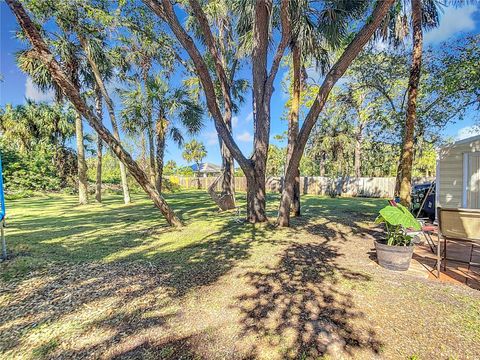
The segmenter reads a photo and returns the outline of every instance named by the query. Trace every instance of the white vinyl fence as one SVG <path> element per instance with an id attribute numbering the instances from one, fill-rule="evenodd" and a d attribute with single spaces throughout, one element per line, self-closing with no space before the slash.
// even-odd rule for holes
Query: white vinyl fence
<path id="1" fill-rule="evenodd" d="M 356 178 L 350 177 L 340 178 L 316 177 L 300 177 L 301 194 L 331 195 L 349 196 L 391 198 L 394 196 L 395 184 L 395 177 L 366 177 Z M 207 190 L 210 185 L 215 181 L 215 177 L 194 177 L 170 176 L 169 179 L 172 183 L 177 184 L 182 188 L 189 189 L 202 189 Z M 281 193 L 283 182 L 283 177 L 267 177 L 267 191 Z M 241 192 L 246 192 L 246 177 L 235 177 L 235 190 Z M 414 180 L 414 183 L 421 183 L 434 180 L 431 178 L 419 178 Z M 221 182 L 218 182 L 216 191 L 220 191 Z"/>

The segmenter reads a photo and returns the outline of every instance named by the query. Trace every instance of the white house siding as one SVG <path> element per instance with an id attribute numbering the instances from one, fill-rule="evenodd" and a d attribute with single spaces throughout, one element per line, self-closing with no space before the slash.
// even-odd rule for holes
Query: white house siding
<path id="1" fill-rule="evenodd" d="M 438 206 L 450 208 L 462 207 L 464 185 L 463 183 L 464 153 L 469 153 L 480 152 L 480 135 L 472 138 L 463 140 L 451 145 L 440 149 L 439 153 L 438 170 L 439 178 L 437 183 L 439 188 L 438 190 Z"/>

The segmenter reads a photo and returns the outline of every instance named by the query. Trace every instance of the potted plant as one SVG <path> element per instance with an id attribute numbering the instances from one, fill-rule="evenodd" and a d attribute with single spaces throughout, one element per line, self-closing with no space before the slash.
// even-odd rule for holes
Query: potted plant
<path id="1" fill-rule="evenodd" d="M 421 230 L 421 225 L 409 211 L 407 208 L 400 204 L 389 205 L 379 211 L 379 215 L 374 222 L 377 224 L 385 224 L 387 232 L 386 239 L 375 241 L 375 246 L 378 262 L 381 266 L 391 270 L 404 271 L 408 270 L 413 253 L 413 246 L 411 232 L 412 230 L 417 231 Z"/>

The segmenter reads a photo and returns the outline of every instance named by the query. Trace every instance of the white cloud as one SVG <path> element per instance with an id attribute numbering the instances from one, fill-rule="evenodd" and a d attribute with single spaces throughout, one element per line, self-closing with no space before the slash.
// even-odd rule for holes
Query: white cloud
<path id="1" fill-rule="evenodd" d="M 456 137 L 456 141 L 461 140 L 478 135 L 480 135 L 480 126 L 477 126 L 473 125 L 475 126 L 470 126 L 464 127 L 458 130 Z"/>
<path id="2" fill-rule="evenodd" d="M 236 127 L 238 124 L 239 119 L 238 118 L 237 116 L 233 116 L 232 119 L 232 127 Z"/>
<path id="3" fill-rule="evenodd" d="M 242 133 L 236 136 L 236 137 L 238 141 L 247 142 L 251 142 L 253 139 L 252 135 L 247 131 L 246 131 Z"/>
<path id="4" fill-rule="evenodd" d="M 50 90 L 46 92 L 44 92 L 37 88 L 30 77 L 27 77 L 27 79 L 25 85 L 25 97 L 34 101 L 39 102 L 46 101 L 44 102 L 49 102 L 53 101 L 54 97 L 54 91 Z"/>
<path id="5" fill-rule="evenodd" d="M 246 122 L 248 123 L 253 121 L 253 111 L 251 111 L 247 116 L 245 119 Z"/>
<path id="6" fill-rule="evenodd" d="M 216 131 L 212 131 L 210 132 L 206 132 L 204 135 L 205 140 L 208 146 L 209 145 L 213 145 L 218 144 L 218 136 Z"/>
<path id="7" fill-rule="evenodd" d="M 459 8 L 450 7 L 446 8 L 444 13 L 441 17 L 440 22 L 440 26 L 430 31 L 425 34 L 425 42 L 432 44 L 439 43 L 446 40 L 454 35 L 458 35 L 459 32 L 467 32 L 475 29 L 475 22 L 472 15 L 479 9 L 474 5 L 470 5 Z"/>

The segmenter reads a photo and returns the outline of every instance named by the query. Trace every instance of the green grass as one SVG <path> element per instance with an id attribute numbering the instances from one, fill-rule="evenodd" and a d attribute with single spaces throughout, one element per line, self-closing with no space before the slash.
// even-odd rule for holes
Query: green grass
<path id="1" fill-rule="evenodd" d="M 237 222 L 235 212 L 220 213 L 204 191 L 184 191 L 167 195 L 168 202 L 183 219 L 186 225 L 179 229 L 171 229 L 147 197 L 136 194 L 131 205 L 123 205 L 121 194 L 106 194 L 103 203 L 78 206 L 76 197 L 64 194 L 38 196 L 7 201 L 7 242 L 10 254 L 9 260 L 0 264 L 0 333 L 0 359 L 68 358 L 189 359 L 203 358 L 322 359 L 349 357 L 363 359 L 381 356 L 385 358 L 435 358 L 440 350 L 442 358 L 477 353 L 480 322 L 478 310 L 479 298 L 469 289 L 420 280 L 410 275 L 391 272 L 378 267 L 370 256 L 373 237 L 379 233 L 371 227 L 378 211 L 387 202 L 383 199 L 302 197 L 302 217 L 294 219 L 290 229 L 278 229 L 271 225 L 255 225 Z M 274 222 L 278 203 L 278 195 L 268 195 L 268 216 Z M 315 343 L 333 340 L 331 349 L 318 349 Z M 238 194 L 238 204 L 245 209 L 244 194 Z"/>
<path id="2" fill-rule="evenodd" d="M 232 251 L 220 255 L 230 259 L 241 257 L 247 246 L 245 240 L 253 237 L 264 236 L 275 238 L 275 232 L 261 226 L 254 226 L 250 224 L 237 224 L 235 212 L 219 213 L 208 195 L 202 191 L 188 191 L 168 195 L 167 200 L 187 225 L 179 230 L 169 228 L 159 211 L 154 207 L 149 199 L 142 195 L 134 195 L 132 204 L 124 205 L 120 195 L 105 195 L 102 204 L 92 203 L 85 206 L 78 206 L 76 196 L 53 194 L 7 201 L 7 244 L 12 260 L 2 266 L 1 276 L 5 280 L 21 276 L 33 270 L 43 267 L 52 262 L 81 262 L 144 261 L 179 264 L 192 263 L 196 261 L 214 261 L 220 254 L 210 249 L 211 259 L 198 256 L 199 250 L 207 251 L 213 242 L 218 245 L 215 249 L 228 248 Z M 358 214 L 364 219 L 372 220 L 384 201 L 380 199 L 326 198 L 328 197 L 304 196 L 302 210 L 307 218 L 325 216 L 332 218 Z M 274 221 L 278 202 L 278 196 L 270 195 L 268 201 L 268 214 Z M 240 194 L 239 204 L 244 210 L 245 202 Z"/>
<path id="3" fill-rule="evenodd" d="M 51 339 L 51 340 L 35 348 L 32 352 L 32 357 L 35 358 L 43 359 L 44 358 L 58 346 L 58 343 L 56 339 Z"/>

